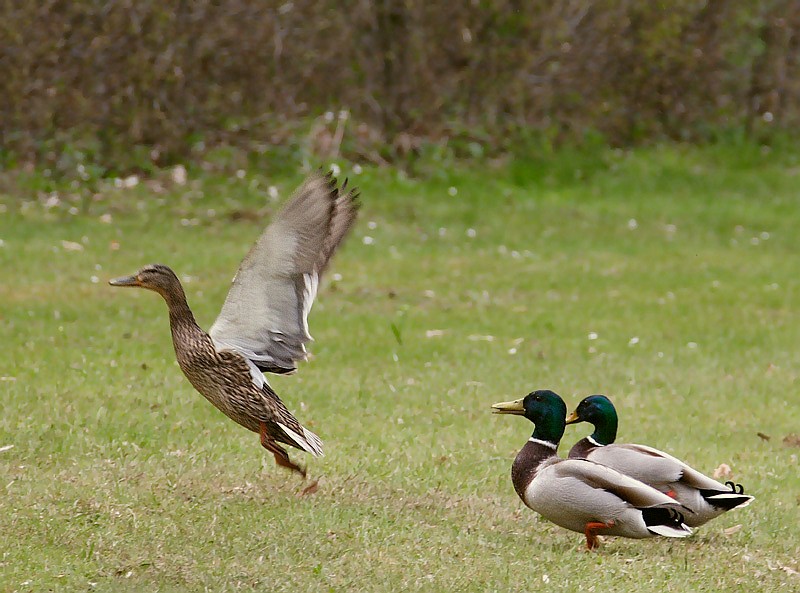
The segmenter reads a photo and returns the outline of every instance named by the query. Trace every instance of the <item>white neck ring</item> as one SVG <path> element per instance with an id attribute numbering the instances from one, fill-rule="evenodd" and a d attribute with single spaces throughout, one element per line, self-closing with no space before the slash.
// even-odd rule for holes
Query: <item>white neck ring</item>
<path id="1" fill-rule="evenodd" d="M 542 445 L 547 447 L 553 450 L 557 450 L 558 445 L 550 442 L 532 437 L 530 437 L 529 442 Z"/>

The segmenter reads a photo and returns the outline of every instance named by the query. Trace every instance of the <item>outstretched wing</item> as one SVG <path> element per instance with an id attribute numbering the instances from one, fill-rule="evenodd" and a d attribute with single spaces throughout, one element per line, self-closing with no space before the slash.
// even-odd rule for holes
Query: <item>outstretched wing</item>
<path id="1" fill-rule="evenodd" d="M 209 332 L 217 348 L 235 350 L 250 360 L 262 371 L 288 373 L 296 369 L 296 361 L 306 359 L 305 342 L 310 341 L 307 318 L 317 291 L 320 276 L 356 219 L 358 207 L 358 193 L 354 188 L 345 194 L 346 181 L 340 190 L 333 175 L 313 174 L 303 183 L 269 225 L 241 263 L 221 311 Z"/>

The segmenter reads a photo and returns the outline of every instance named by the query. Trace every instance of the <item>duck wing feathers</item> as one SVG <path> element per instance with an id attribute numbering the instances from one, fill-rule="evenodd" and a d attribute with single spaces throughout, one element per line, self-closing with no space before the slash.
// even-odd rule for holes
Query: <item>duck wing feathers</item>
<path id="1" fill-rule="evenodd" d="M 566 459 L 553 464 L 551 468 L 554 479 L 574 479 L 592 488 L 609 492 L 633 506 L 638 508 L 661 507 L 681 507 L 676 501 L 652 487 L 609 467 L 588 460 Z"/>
<path id="2" fill-rule="evenodd" d="M 636 479 L 657 487 L 664 486 L 680 482 L 693 488 L 717 490 L 726 490 L 723 485 L 689 466 L 678 459 L 662 451 L 644 445 L 634 444 L 612 444 L 603 447 L 599 447 L 591 451 L 587 458 L 592 461 L 614 468 Z"/>
<path id="3" fill-rule="evenodd" d="M 340 189 L 333 175 L 313 174 L 301 185 L 265 230 L 240 265 L 221 311 L 209 332 L 218 350 L 229 349 L 240 353 L 262 372 L 289 373 L 296 369 L 296 361 L 306 359 L 305 343 L 311 340 L 307 318 L 316 295 L 320 276 L 327 267 L 332 256 L 354 223 L 358 208 L 358 192 L 353 189 L 345 193 L 346 181 Z"/>

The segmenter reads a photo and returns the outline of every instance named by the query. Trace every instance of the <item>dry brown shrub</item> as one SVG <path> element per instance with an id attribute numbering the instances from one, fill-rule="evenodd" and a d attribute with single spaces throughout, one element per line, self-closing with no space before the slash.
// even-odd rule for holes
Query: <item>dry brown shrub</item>
<path id="1" fill-rule="evenodd" d="M 413 0 L 286 0 L 157 1 L 153 0 L 47 0 L 40 2 L 11 1 L 0 4 L 0 130 L 5 148 L 35 154 L 76 138 L 90 138 L 98 160 L 116 144 L 157 146 L 159 155 L 184 155 L 194 141 L 281 143 L 293 138 L 292 124 L 329 111 L 351 113 L 350 131 L 367 130 L 371 139 L 408 150 L 421 138 L 438 138 L 480 129 L 482 141 L 500 144 L 520 130 L 546 131 L 554 139 L 578 137 L 593 129 L 615 144 L 657 138 L 702 138 L 709 130 L 730 127 L 789 129 L 800 123 L 800 3 L 793 0 L 674 0 L 670 2 L 641 2 L 637 0 L 478 0 L 448 3 Z"/>

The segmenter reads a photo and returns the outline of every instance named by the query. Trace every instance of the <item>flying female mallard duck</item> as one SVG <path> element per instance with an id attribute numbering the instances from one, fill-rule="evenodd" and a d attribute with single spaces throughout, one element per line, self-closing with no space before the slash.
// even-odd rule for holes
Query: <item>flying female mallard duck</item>
<path id="1" fill-rule="evenodd" d="M 221 311 L 207 334 L 198 326 L 188 305 L 179 279 L 169 267 L 158 264 L 145 266 L 134 275 L 111 280 L 110 285 L 148 288 L 160 294 L 167 302 L 174 348 L 180 368 L 194 387 L 224 414 L 247 429 L 259 433 L 262 446 L 273 453 L 277 464 L 305 475 L 305 469 L 291 461 L 287 452 L 279 443 L 292 446 L 317 456 L 323 455 L 322 441 L 297 421 L 269 385 L 262 372 L 285 374 L 295 372 L 297 361 L 306 359 L 305 343 L 310 340 L 307 318 L 317 291 L 320 276 L 356 219 L 358 205 L 356 189 L 345 192 L 346 181 L 340 190 L 333 175 L 314 174 L 303 183 L 266 229 L 241 263 Z"/>
<path id="2" fill-rule="evenodd" d="M 632 538 L 648 538 L 658 535 L 670 537 L 686 537 L 692 532 L 683 522 L 680 504 L 672 498 L 645 484 L 608 467 L 586 460 L 558 458 L 556 451 L 565 429 L 566 406 L 560 396 L 550 390 L 539 390 L 515 401 L 493 404 L 494 413 L 522 415 L 536 425 L 533 434 L 517 455 L 512 466 L 512 482 L 517 493 L 528 507 L 559 526 L 585 534 L 587 548 L 591 550 L 598 546 L 598 535 L 611 535 Z"/>
<path id="3" fill-rule="evenodd" d="M 567 425 L 587 421 L 595 427 L 593 434 L 580 440 L 572 448 L 569 454 L 570 459 L 587 459 L 614 469 L 645 483 L 674 498 L 686 509 L 685 523 L 691 527 L 697 527 L 729 510 L 746 506 L 755 498 L 744 494 L 742 485 L 728 482 L 724 485 L 695 470 L 681 461 L 661 451 L 647 446 L 635 444 L 614 444 L 618 423 L 617 413 L 611 401 L 604 395 L 593 395 L 583 399 L 572 414 L 567 419 Z"/>

